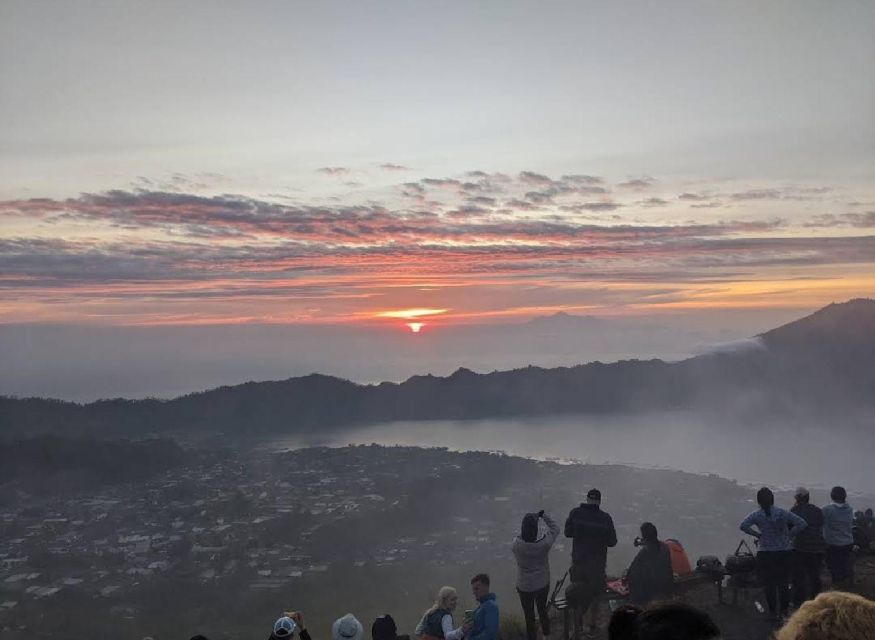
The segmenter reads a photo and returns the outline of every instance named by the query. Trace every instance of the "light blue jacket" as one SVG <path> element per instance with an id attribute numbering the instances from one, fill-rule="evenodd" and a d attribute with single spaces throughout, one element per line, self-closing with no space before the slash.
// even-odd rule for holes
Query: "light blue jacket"
<path id="1" fill-rule="evenodd" d="M 823 518 L 824 518 L 823 533 L 826 544 L 832 546 L 846 546 L 854 544 L 852 529 L 853 525 L 853 509 L 846 503 L 833 503 L 822 508 Z"/>
<path id="2" fill-rule="evenodd" d="M 792 539 L 803 529 L 807 527 L 806 521 L 793 513 L 773 506 L 768 514 L 761 508 L 747 516 L 740 525 L 741 530 L 758 538 L 760 551 L 784 551 L 792 549 Z"/>

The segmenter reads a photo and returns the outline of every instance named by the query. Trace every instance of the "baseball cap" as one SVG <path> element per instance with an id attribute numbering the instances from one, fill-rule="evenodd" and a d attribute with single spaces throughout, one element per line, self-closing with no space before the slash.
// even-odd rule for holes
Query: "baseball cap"
<path id="1" fill-rule="evenodd" d="M 273 629 L 273 636 L 276 638 L 290 638 L 293 634 L 296 628 L 296 624 L 291 618 L 284 616 L 276 620 Z"/>

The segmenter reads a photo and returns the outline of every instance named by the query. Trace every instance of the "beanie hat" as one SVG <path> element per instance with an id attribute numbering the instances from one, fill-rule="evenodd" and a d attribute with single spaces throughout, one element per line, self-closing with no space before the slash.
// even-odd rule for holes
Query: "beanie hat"
<path id="1" fill-rule="evenodd" d="M 363 636 L 363 626 L 352 614 L 348 613 L 334 622 L 332 626 L 332 640 L 362 640 Z"/>

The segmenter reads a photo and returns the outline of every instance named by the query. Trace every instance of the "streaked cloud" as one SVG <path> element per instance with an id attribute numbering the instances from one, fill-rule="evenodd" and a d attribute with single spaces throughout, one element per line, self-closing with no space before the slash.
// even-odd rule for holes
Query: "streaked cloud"
<path id="1" fill-rule="evenodd" d="M 832 197 L 827 187 L 762 187 L 751 200 L 776 203 L 753 213 L 736 203 L 732 216 L 700 221 L 687 219 L 688 206 L 719 207 L 719 198 L 751 191 L 707 188 L 682 192 L 673 201 L 656 193 L 643 199 L 634 186 L 611 195 L 602 176 L 569 173 L 555 179 L 542 172 L 499 173 L 476 170 L 461 174 L 408 181 L 358 199 L 354 192 L 320 199 L 292 191 L 272 197 L 135 188 L 83 194 L 67 199 L 33 198 L 0 202 L 0 296 L 0 322 L 21 321 L 23 313 L 47 319 L 58 313 L 100 321 L 212 323 L 242 318 L 248 321 L 335 321 L 374 316 L 374 305 L 389 308 L 454 309 L 448 320 L 521 313 L 550 291 L 551 304 L 585 285 L 612 286 L 617 295 L 599 298 L 614 305 L 624 298 L 624 286 L 650 282 L 649 303 L 663 300 L 660 287 L 672 292 L 672 304 L 685 304 L 707 282 L 730 288 L 767 276 L 778 282 L 805 268 L 837 266 L 868 270 L 875 268 L 875 237 L 860 232 L 875 226 L 875 212 L 815 215 L 795 223 L 793 216 L 767 215 L 768 207 L 791 207 L 795 197 Z M 478 291 L 468 310 L 451 291 Z M 504 291 L 516 291 L 513 308 L 489 308 L 485 301 L 508 304 Z"/>

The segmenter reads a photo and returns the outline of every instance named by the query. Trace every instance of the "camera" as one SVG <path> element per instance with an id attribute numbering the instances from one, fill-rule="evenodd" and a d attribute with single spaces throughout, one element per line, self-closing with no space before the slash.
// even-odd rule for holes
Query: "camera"
<path id="1" fill-rule="evenodd" d="M 644 542 L 642 538 L 640 537 L 635 537 L 633 543 L 635 547 L 643 546 Z"/>

